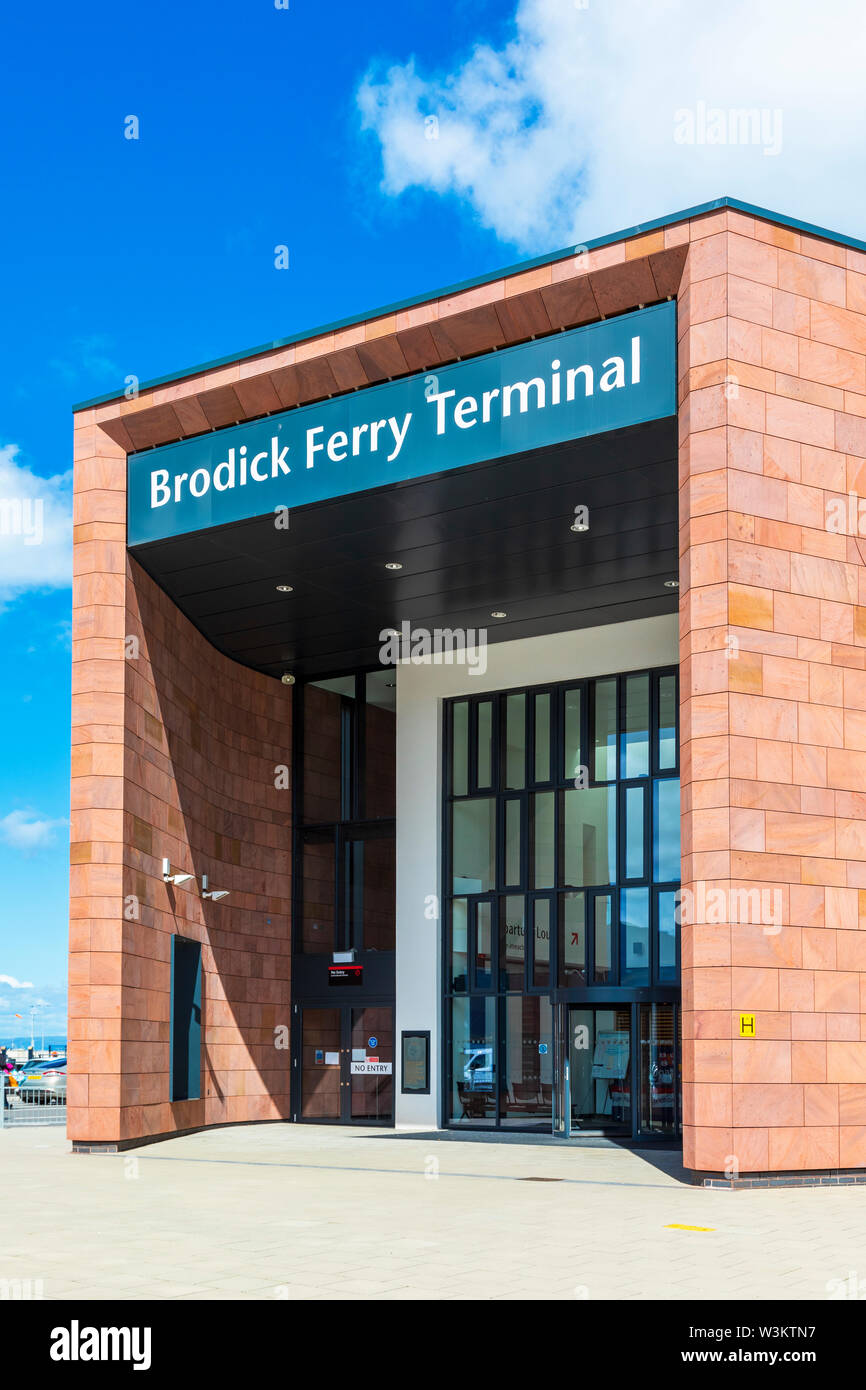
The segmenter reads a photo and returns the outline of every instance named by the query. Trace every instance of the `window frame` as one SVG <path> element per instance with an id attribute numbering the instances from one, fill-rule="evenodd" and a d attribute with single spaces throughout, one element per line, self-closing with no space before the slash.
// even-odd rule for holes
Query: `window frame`
<path id="1" fill-rule="evenodd" d="M 552 1004 L 606 1004 L 631 1008 L 634 1028 L 640 1002 L 680 1004 L 680 933 L 677 928 L 675 979 L 659 980 L 659 893 L 679 890 L 680 882 L 655 882 L 653 848 L 654 785 L 657 781 L 680 779 L 679 670 L 674 664 L 544 684 L 513 687 L 477 695 L 463 694 L 443 701 L 442 786 L 442 914 L 449 926 L 442 934 L 442 1123 L 453 1125 L 449 1102 L 453 1090 L 451 1012 L 453 998 L 494 998 L 497 1036 L 493 1053 L 498 1058 L 503 1044 L 498 1029 L 508 997 L 548 995 Z M 612 883 L 564 887 L 565 792 L 576 785 L 565 769 L 565 716 L 568 692 L 580 691 L 578 766 L 586 771 L 586 788 L 610 788 L 616 800 L 615 861 Z M 451 808 L 457 801 L 491 797 L 495 806 L 495 886 L 477 894 L 454 891 L 451 864 Z M 646 888 L 648 895 L 649 957 L 646 983 L 620 984 L 624 958 L 621 895 L 622 888 Z M 643 675 L 648 676 L 648 768 L 639 776 L 623 777 L 626 680 Z M 615 740 L 614 775 L 605 781 L 596 777 L 592 739 L 596 681 L 614 680 Z M 562 929 L 566 893 L 584 894 L 585 984 L 565 986 L 562 971 Z M 501 919 L 507 897 L 522 897 L 524 908 L 523 987 L 506 989 L 501 976 Z M 553 836 L 554 884 L 534 886 L 534 795 L 546 792 L 553 794 Z M 643 873 L 638 877 L 624 878 L 627 788 L 643 788 Z M 524 694 L 524 786 L 507 787 L 507 699 Z M 452 900 L 466 899 L 468 921 L 466 990 L 452 989 L 450 946 Z M 674 767 L 659 767 L 660 680 L 673 676 L 676 723 Z M 505 806 L 514 800 L 520 804 L 520 885 L 505 883 Z M 477 705 L 491 701 L 492 786 L 477 786 Z M 550 925 L 550 984 L 535 983 L 535 902 L 547 900 Z M 536 701 L 539 695 L 551 697 L 550 760 L 547 779 L 535 778 Z M 467 791 L 453 794 L 454 709 L 467 705 Z M 596 904 L 599 898 L 610 900 L 610 976 L 605 982 L 596 978 Z M 477 909 L 488 902 L 491 921 L 491 967 L 489 984 L 477 985 Z M 501 1102 L 497 1084 L 495 1127 L 500 1128 Z"/>

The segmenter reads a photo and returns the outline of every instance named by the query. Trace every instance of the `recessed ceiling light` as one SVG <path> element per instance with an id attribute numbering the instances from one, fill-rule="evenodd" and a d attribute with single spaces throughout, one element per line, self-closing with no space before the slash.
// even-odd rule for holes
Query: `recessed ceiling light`
<path id="1" fill-rule="evenodd" d="M 288 593 L 293 592 L 293 586 L 285 584 L 279 584 L 275 587 L 277 591 L 283 593 Z"/>
<path id="2" fill-rule="evenodd" d="M 503 619 L 507 617 L 507 613 L 503 610 L 493 610 L 490 615 L 493 618 L 499 619 Z"/>
<path id="3" fill-rule="evenodd" d="M 589 526 L 587 522 L 580 522 L 576 521 L 570 527 L 570 531 L 580 533 L 589 531 Z"/>
<path id="4" fill-rule="evenodd" d="M 671 589 L 679 589 L 679 581 L 676 579 L 670 579 L 664 582 L 664 587 Z"/>
<path id="5" fill-rule="evenodd" d="M 386 569 L 392 571 L 397 571 L 402 570 L 403 566 L 401 562 L 388 562 L 384 565 Z"/>

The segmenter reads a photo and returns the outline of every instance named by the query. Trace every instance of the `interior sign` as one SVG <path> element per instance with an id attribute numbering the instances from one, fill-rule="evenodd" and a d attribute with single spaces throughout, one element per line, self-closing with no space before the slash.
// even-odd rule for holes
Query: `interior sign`
<path id="1" fill-rule="evenodd" d="M 350 986 L 363 984 L 363 966 L 354 964 L 340 965 L 330 964 L 328 968 L 328 985 Z"/>
<path id="2" fill-rule="evenodd" d="M 134 545 L 430 475 L 672 415 L 676 411 L 675 303 L 666 303 L 422 373 L 128 456 L 128 544 Z"/>
<path id="3" fill-rule="evenodd" d="M 379 1059 L 369 1059 L 363 1062 L 357 1061 L 352 1061 L 350 1065 L 352 1075 L 390 1075 L 392 1072 L 392 1063 L 384 1063 L 377 1060 Z"/>

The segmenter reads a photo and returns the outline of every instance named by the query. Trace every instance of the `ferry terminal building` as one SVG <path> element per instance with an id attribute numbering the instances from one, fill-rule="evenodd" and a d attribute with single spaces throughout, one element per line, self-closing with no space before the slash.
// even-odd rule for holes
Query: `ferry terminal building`
<path id="1" fill-rule="evenodd" d="M 696 1180 L 858 1177 L 866 1170 L 866 552 L 856 499 L 866 491 L 866 244 L 726 198 L 665 219 L 147 385 L 76 408 L 68 1132 L 78 1152 L 114 1150 L 213 1125 L 267 1121 L 520 1131 L 677 1140 Z"/>

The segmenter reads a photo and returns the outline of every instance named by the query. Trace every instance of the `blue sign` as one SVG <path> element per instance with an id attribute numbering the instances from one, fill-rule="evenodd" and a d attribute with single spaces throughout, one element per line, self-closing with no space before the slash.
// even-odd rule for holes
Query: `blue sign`
<path id="1" fill-rule="evenodd" d="M 548 1044 L 544 1043 L 540 1043 L 538 1049 L 540 1055 L 547 1055 L 548 1051 Z"/>
<path id="2" fill-rule="evenodd" d="M 372 1036 L 368 1038 L 368 1047 L 372 1049 L 377 1047 L 378 1043 L 378 1039 Z"/>
<path id="3" fill-rule="evenodd" d="M 292 508 L 670 416 L 676 412 L 676 305 L 666 303 L 324 401 L 128 456 L 128 544 L 135 545 L 275 512 L 275 525 Z"/>

